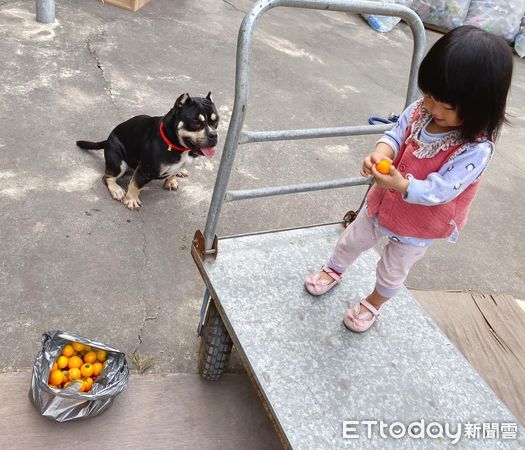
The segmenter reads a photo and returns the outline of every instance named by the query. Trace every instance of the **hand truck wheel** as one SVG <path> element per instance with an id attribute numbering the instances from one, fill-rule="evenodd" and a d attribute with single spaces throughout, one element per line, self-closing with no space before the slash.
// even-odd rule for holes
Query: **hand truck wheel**
<path id="1" fill-rule="evenodd" d="M 219 380 L 224 370 L 227 368 L 233 344 L 228 332 L 221 317 L 212 300 L 209 305 L 208 314 L 204 327 L 204 332 L 201 337 L 198 369 L 201 376 L 206 380 L 215 381 Z"/>

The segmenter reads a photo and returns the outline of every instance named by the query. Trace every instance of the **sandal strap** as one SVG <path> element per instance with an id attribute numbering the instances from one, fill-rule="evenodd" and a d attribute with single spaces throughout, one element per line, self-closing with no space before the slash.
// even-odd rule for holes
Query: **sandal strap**
<path id="1" fill-rule="evenodd" d="M 361 304 L 366 308 L 376 317 L 378 317 L 380 314 L 379 310 L 377 309 L 366 300 L 363 300 L 359 303 Z"/>
<path id="2" fill-rule="evenodd" d="M 342 276 L 342 275 L 337 274 L 334 270 L 329 267 L 325 265 L 320 270 L 326 273 L 336 281 L 338 282 L 341 280 Z"/>

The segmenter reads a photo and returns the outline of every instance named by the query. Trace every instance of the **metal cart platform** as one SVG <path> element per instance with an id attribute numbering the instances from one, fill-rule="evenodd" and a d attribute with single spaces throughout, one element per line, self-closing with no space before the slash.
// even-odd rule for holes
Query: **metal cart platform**
<path id="1" fill-rule="evenodd" d="M 373 249 L 362 254 L 337 288 L 322 297 L 312 297 L 304 290 L 304 277 L 327 259 L 344 227 L 344 222 L 218 238 L 215 233 L 223 202 L 371 183 L 370 179 L 354 178 L 318 183 L 233 191 L 226 190 L 238 145 L 252 142 L 381 133 L 393 125 L 376 125 L 321 129 L 260 132 L 242 132 L 249 90 L 249 67 L 253 29 L 261 16 L 274 7 L 295 7 L 399 16 L 409 24 L 414 36 L 414 48 L 406 101 L 410 103 L 416 96 L 416 75 L 424 50 L 425 37 L 423 25 L 415 13 L 403 6 L 357 1 L 259 0 L 247 13 L 240 29 L 238 43 L 235 102 L 207 221 L 204 232 L 197 231 L 192 244 L 192 254 L 206 286 L 199 328 L 201 339 L 199 369 L 204 379 L 217 380 L 226 367 L 233 344 L 236 348 L 285 448 L 312 449 L 359 448 L 441 448 L 453 444 L 447 436 L 422 439 L 381 434 L 378 422 L 409 424 L 415 422 L 446 424 L 454 431 L 462 424 L 503 423 L 516 424 L 518 438 L 511 440 L 474 440 L 462 436 L 455 448 L 524 448 L 523 428 L 457 349 L 419 306 L 408 290 L 404 289 L 382 308 L 384 318 L 366 334 L 353 334 L 340 324 L 344 311 L 371 291 L 375 283 L 375 267 L 379 257 Z"/>

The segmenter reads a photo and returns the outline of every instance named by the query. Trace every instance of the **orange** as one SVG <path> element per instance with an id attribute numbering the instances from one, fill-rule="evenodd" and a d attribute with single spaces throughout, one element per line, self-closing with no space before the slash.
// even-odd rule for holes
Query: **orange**
<path id="1" fill-rule="evenodd" d="M 103 363 L 107 358 L 107 352 L 103 350 L 98 350 L 96 353 L 96 357 L 99 362 Z"/>
<path id="2" fill-rule="evenodd" d="M 63 386 L 64 389 L 68 387 L 70 385 L 71 385 L 72 382 L 71 381 L 67 381 Z"/>
<path id="3" fill-rule="evenodd" d="M 63 371 L 64 378 L 63 382 L 65 383 L 65 382 L 69 381 L 69 371 Z"/>
<path id="4" fill-rule="evenodd" d="M 93 364 L 93 375 L 96 376 L 100 375 L 100 374 L 102 371 L 103 367 L 102 363 L 98 362 L 97 362 Z"/>
<path id="5" fill-rule="evenodd" d="M 92 351 L 92 347 L 88 345 L 84 345 L 84 351 L 87 353 Z"/>
<path id="6" fill-rule="evenodd" d="M 84 362 L 87 363 L 91 364 L 95 363 L 97 358 L 97 354 L 93 351 L 89 351 L 84 357 Z"/>
<path id="7" fill-rule="evenodd" d="M 65 356 L 62 355 L 58 357 L 56 363 L 58 368 L 61 369 L 65 368 L 68 364 L 68 358 Z"/>
<path id="8" fill-rule="evenodd" d="M 81 357 L 75 355 L 75 356 L 70 357 L 68 361 L 68 365 L 70 369 L 75 368 L 79 368 L 81 367 L 83 363 L 82 358 L 79 358 Z"/>
<path id="9" fill-rule="evenodd" d="M 62 351 L 62 355 L 63 355 L 69 358 L 70 357 L 75 353 L 75 351 L 71 345 L 67 344 L 68 345 L 65 345 Z"/>
<path id="10" fill-rule="evenodd" d="M 85 392 L 87 393 L 91 388 L 91 386 L 88 381 L 84 379 L 83 381 L 82 379 L 82 385 L 80 389 L 80 392 Z"/>
<path id="11" fill-rule="evenodd" d="M 52 365 L 51 372 L 58 370 L 59 370 L 56 362 Z"/>
<path id="12" fill-rule="evenodd" d="M 94 380 L 90 377 L 86 378 L 85 380 L 87 384 L 87 391 L 91 390 L 92 386 L 94 382 Z"/>
<path id="13" fill-rule="evenodd" d="M 76 342 L 73 342 L 72 345 L 73 349 L 77 352 L 80 352 L 84 350 L 84 344 Z"/>
<path id="14" fill-rule="evenodd" d="M 80 369 L 83 377 L 88 377 L 92 376 L 94 372 L 93 365 L 88 363 L 86 363 L 82 365 Z"/>
<path id="15" fill-rule="evenodd" d="M 69 370 L 69 380 L 73 381 L 78 380 L 81 376 L 81 372 L 79 368 L 73 368 Z"/>
<path id="16" fill-rule="evenodd" d="M 388 160 L 384 159 L 377 163 L 376 166 L 377 171 L 378 171 L 383 174 L 389 174 L 390 172 L 390 167 L 392 166 L 392 162 Z"/>
<path id="17" fill-rule="evenodd" d="M 62 372 L 59 370 L 55 370 L 57 371 L 52 372 L 49 378 L 49 383 L 54 386 L 58 386 L 61 385 L 64 380 L 64 376 Z"/>

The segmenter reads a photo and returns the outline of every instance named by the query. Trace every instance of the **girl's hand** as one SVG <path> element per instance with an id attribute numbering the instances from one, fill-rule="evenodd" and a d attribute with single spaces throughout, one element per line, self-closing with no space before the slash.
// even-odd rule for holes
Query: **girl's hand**
<path id="1" fill-rule="evenodd" d="M 363 160 L 362 167 L 360 173 L 363 177 L 373 176 L 372 168 L 374 168 L 377 163 L 384 159 L 392 160 L 384 155 L 384 154 L 378 151 L 374 151 Z"/>
<path id="2" fill-rule="evenodd" d="M 407 193 L 409 182 L 394 166 L 390 167 L 390 174 L 383 174 L 376 170 L 375 163 L 371 169 L 372 176 L 374 177 L 376 183 L 380 188 L 387 189 L 393 189 L 403 195 Z"/>

